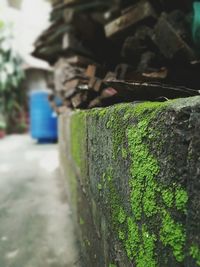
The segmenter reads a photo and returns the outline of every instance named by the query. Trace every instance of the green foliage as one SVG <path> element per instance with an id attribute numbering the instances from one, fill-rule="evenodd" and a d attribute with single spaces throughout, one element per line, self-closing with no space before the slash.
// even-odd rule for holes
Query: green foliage
<path id="1" fill-rule="evenodd" d="M 5 119 L 4 119 L 3 115 L 0 114 L 0 130 L 5 130 L 7 126 L 6 123 Z"/>
<path id="2" fill-rule="evenodd" d="M 22 61 L 18 54 L 15 51 L 13 47 L 12 32 L 11 26 L 6 24 L 1 21 L 0 24 L 0 110 L 6 117 L 8 128 L 13 126 L 13 118 L 18 116 L 24 112 L 21 106 L 22 98 L 22 92 L 17 88 L 20 82 L 24 76 L 21 66 Z M 27 127 L 23 123 L 17 127 L 20 132 L 21 131 L 25 130 Z"/>
<path id="3" fill-rule="evenodd" d="M 21 66 L 21 62 L 22 63 L 20 58 L 14 50 L 12 46 L 12 31 L 8 24 L 1 23 L 0 36 L 0 92 L 10 92 L 15 88 L 16 88 L 21 80 L 24 76 Z"/>

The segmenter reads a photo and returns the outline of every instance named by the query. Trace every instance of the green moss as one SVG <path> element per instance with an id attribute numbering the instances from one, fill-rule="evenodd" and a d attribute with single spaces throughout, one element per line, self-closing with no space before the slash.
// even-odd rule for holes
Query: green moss
<path id="1" fill-rule="evenodd" d="M 107 193 L 106 199 L 107 197 L 109 201 L 112 224 L 116 231 L 118 231 L 119 228 L 118 227 L 119 224 L 123 224 L 126 218 L 126 214 L 124 210 L 121 206 L 121 201 L 118 193 L 115 187 L 113 179 L 113 170 L 110 168 L 108 168 L 106 172 L 106 173 L 103 174 L 103 178 L 104 182 L 103 187 L 103 191 L 106 191 Z"/>
<path id="2" fill-rule="evenodd" d="M 184 254 L 186 238 L 185 231 L 183 225 L 172 217 L 170 212 L 174 206 L 181 212 L 185 212 L 188 199 L 187 192 L 180 186 L 173 184 L 167 186 L 160 183 L 157 178 L 160 172 L 159 160 L 157 159 L 155 154 L 151 153 L 151 147 L 152 143 L 158 150 L 162 149 L 163 141 L 160 137 L 160 129 L 153 129 L 153 121 L 158 118 L 169 103 L 144 103 L 136 106 L 125 104 L 102 110 L 100 114 L 98 109 L 98 117 L 104 117 L 107 121 L 105 126 L 111 133 L 113 144 L 113 158 L 122 159 L 131 159 L 129 188 L 130 186 L 130 199 L 131 211 L 125 210 L 122 204 L 123 202 L 117 188 L 113 170 L 109 168 L 103 173 L 101 183 L 98 184 L 98 189 L 100 190 L 104 200 L 106 200 L 106 209 L 108 209 L 110 214 L 112 231 L 115 232 L 125 249 L 128 257 L 138 267 L 142 267 L 146 266 L 153 267 L 158 266 L 157 259 L 157 247 L 162 243 L 164 247 L 170 247 L 177 261 L 182 262 L 185 256 Z M 81 160 L 79 160 L 77 153 L 81 148 L 80 142 L 77 148 L 73 149 L 76 160 L 81 166 Z M 80 124 L 81 118 L 78 118 L 75 124 Z M 197 258 L 197 252 L 193 248 L 193 254 Z M 75 135 L 75 139 L 79 141 L 80 137 Z"/>
<path id="3" fill-rule="evenodd" d="M 155 115 L 159 113 L 158 112 L 162 111 L 167 107 L 170 105 L 171 101 L 166 101 L 168 102 L 146 102 L 136 105 L 135 109 L 134 110 L 134 115 L 141 118 L 141 117 L 145 116 L 148 121 L 150 122 Z"/>
<path id="4" fill-rule="evenodd" d="M 126 148 L 122 147 L 122 157 L 123 159 L 127 159 L 128 157 L 128 152 Z"/>
<path id="5" fill-rule="evenodd" d="M 174 198 L 174 194 L 172 190 L 170 189 L 165 189 L 161 192 L 163 200 L 166 206 L 170 208 L 173 206 Z"/>
<path id="6" fill-rule="evenodd" d="M 96 117 L 97 115 L 98 118 L 102 118 L 107 114 L 108 110 L 108 108 L 95 108 L 89 111 L 88 112 L 89 115 L 91 116 L 91 115 Z"/>
<path id="7" fill-rule="evenodd" d="M 157 197 L 157 190 L 159 188 L 155 179 L 159 172 L 159 165 L 157 159 L 151 154 L 145 141 L 149 135 L 149 124 L 158 112 L 157 108 L 162 106 L 159 104 L 147 104 L 143 105 L 138 105 L 133 112 L 138 121 L 137 125 L 129 126 L 127 133 L 130 156 L 131 156 L 132 164 L 130 170 L 131 175 L 130 186 L 131 191 L 130 196 L 133 218 L 128 221 L 128 239 L 125 245 L 126 246 L 127 254 L 130 259 L 135 257 L 136 265 L 138 267 L 146 266 L 147 260 L 150 266 L 156 266 L 156 262 L 154 255 L 155 243 L 156 239 L 155 235 L 149 233 L 145 225 L 142 223 L 142 231 L 138 227 L 144 213 L 148 218 L 154 215 L 158 212 Z"/>
<path id="8" fill-rule="evenodd" d="M 122 224 L 125 222 L 126 218 L 126 214 L 123 208 L 121 206 L 119 209 L 118 217 L 118 221 L 121 225 Z"/>
<path id="9" fill-rule="evenodd" d="M 85 223 L 83 219 L 83 218 L 80 217 L 79 222 L 80 225 L 84 225 Z"/>
<path id="10" fill-rule="evenodd" d="M 86 119 L 86 113 L 84 112 L 78 112 L 74 114 L 71 119 L 71 153 L 74 160 L 78 168 L 79 166 L 80 170 L 84 172 L 85 167 L 84 158 L 85 160 L 87 142 L 87 138 Z"/>
<path id="11" fill-rule="evenodd" d="M 103 187 L 101 183 L 98 183 L 98 190 L 101 191 Z"/>
<path id="12" fill-rule="evenodd" d="M 113 171 L 112 167 L 108 167 L 110 168 L 107 168 L 106 172 L 103 173 L 102 179 L 104 183 L 105 184 L 106 184 L 112 181 L 113 179 Z"/>
<path id="13" fill-rule="evenodd" d="M 168 212 L 164 211 L 163 210 L 162 223 L 162 227 L 160 231 L 160 239 L 166 247 L 168 244 L 172 249 L 175 257 L 178 262 L 182 262 L 184 259 L 184 249 L 186 238 L 186 236 L 185 231 L 183 227 L 180 223 L 176 223 L 172 218 Z"/>
<path id="14" fill-rule="evenodd" d="M 186 191 L 180 187 L 178 187 L 175 192 L 175 201 L 176 207 L 177 209 L 185 212 L 186 210 L 186 205 L 188 201 L 188 195 Z"/>
<path id="15" fill-rule="evenodd" d="M 126 139 L 125 137 L 126 133 L 125 134 L 124 128 L 126 128 L 128 124 L 128 120 L 124 120 L 124 115 L 128 108 L 131 111 L 129 112 L 133 112 L 133 106 L 132 106 L 125 104 L 115 105 L 112 109 L 111 108 L 107 116 L 108 118 L 106 125 L 107 129 L 109 129 L 112 131 L 113 141 L 113 158 L 116 159 L 119 155 L 123 158 L 126 158 L 127 156 L 127 152 L 125 148 L 126 146 L 126 144 L 124 143 Z"/>
<path id="16" fill-rule="evenodd" d="M 142 228 L 142 241 L 139 248 L 138 255 L 136 258 L 136 261 L 137 267 L 146 267 L 148 262 L 148 267 L 153 267 L 157 266 L 157 263 L 155 259 L 154 260 L 154 255 L 156 236 L 154 235 L 149 233 L 145 225 L 143 225 Z"/>
<path id="17" fill-rule="evenodd" d="M 91 245 L 90 241 L 86 238 L 84 241 L 85 245 L 89 247 L 91 246 Z"/>
<path id="18" fill-rule="evenodd" d="M 138 105 L 135 110 L 133 114 L 140 114 L 139 118 L 140 120 L 136 126 L 129 127 L 127 136 L 128 136 L 129 151 L 131 155 L 132 161 L 132 165 L 130 170 L 132 177 L 130 181 L 131 191 L 131 200 L 132 210 L 136 220 L 140 220 L 143 210 L 147 217 L 149 217 L 157 213 L 156 198 L 156 191 L 157 185 L 154 179 L 159 172 L 159 167 L 158 162 L 153 155 L 149 152 L 148 146 L 144 142 L 148 135 L 148 126 L 152 119 L 157 114 L 154 110 L 146 111 L 146 104 L 145 107 Z M 140 112 L 145 112 L 142 118 Z"/>
<path id="19" fill-rule="evenodd" d="M 193 244 L 190 249 L 190 254 L 194 260 L 195 260 L 197 265 L 200 266 L 200 248 L 195 244 Z"/>
<path id="20" fill-rule="evenodd" d="M 119 237 L 126 249 L 127 255 L 131 261 L 134 259 L 137 267 L 141 267 L 146 266 L 147 261 L 150 267 L 158 266 L 154 255 L 157 242 L 157 238 L 155 234 L 149 232 L 148 227 L 142 222 L 144 217 L 149 218 L 156 215 L 162 216 L 161 211 L 163 209 L 166 213 L 160 226 L 161 240 L 165 246 L 170 246 L 178 262 L 184 259 L 183 251 L 185 242 L 185 235 L 184 230 L 181 224 L 175 222 L 172 218 L 167 216 L 167 212 L 161 205 L 160 197 L 168 208 L 172 208 L 175 196 L 171 189 L 162 187 L 157 181 L 156 178 L 160 171 L 159 163 L 155 156 L 150 153 L 148 142 L 154 141 L 155 137 L 159 138 L 159 131 L 151 129 L 151 122 L 165 109 L 167 104 L 159 103 L 145 103 L 136 106 L 136 107 L 129 105 L 129 109 L 125 105 L 121 105 L 116 109 L 112 110 L 109 116 L 106 127 L 112 130 L 113 140 L 113 150 L 114 158 L 119 157 L 119 152 L 124 160 L 128 156 L 124 140 L 128 139 L 128 152 L 132 162 L 130 169 L 131 178 L 130 181 L 130 201 L 133 214 L 129 217 L 121 206 L 121 201 L 113 182 L 113 177 L 108 179 L 109 175 L 104 175 L 103 179 L 107 181 L 109 189 L 109 200 L 111 208 L 112 220 Z M 131 118 L 137 121 L 132 127 Z M 179 193 L 179 207 L 182 198 Z M 159 147 L 162 148 L 162 141 Z"/>
<path id="21" fill-rule="evenodd" d="M 118 234 L 119 240 L 124 241 L 126 238 L 126 234 L 121 230 L 119 230 Z"/>
<path id="22" fill-rule="evenodd" d="M 164 202 L 167 207 L 172 207 L 173 203 L 174 195 L 169 188 L 165 188 L 157 182 L 156 178 L 159 173 L 160 169 L 158 161 L 155 156 L 150 153 L 148 142 L 159 138 L 158 130 L 154 131 L 151 127 L 151 123 L 167 105 L 153 103 L 153 104 L 146 103 L 144 104 L 138 105 L 134 111 L 134 115 L 139 122 L 135 125 L 129 127 L 127 136 L 132 163 L 130 170 L 131 175 L 130 186 L 131 191 L 130 196 L 133 215 L 132 224 L 137 234 L 137 240 L 130 242 L 130 236 L 129 236 L 126 247 L 128 256 L 132 255 L 135 259 L 137 267 L 147 266 L 146 265 L 147 260 L 150 266 L 157 266 L 154 256 L 157 237 L 153 234 L 149 234 L 147 226 L 142 223 L 142 218 L 145 214 L 146 218 L 156 215 L 162 216 L 161 212 L 162 208 L 160 205 L 160 194 L 162 197 Z M 170 245 L 175 257 L 180 263 L 184 258 L 184 247 L 186 238 L 183 227 L 180 223 L 176 223 L 166 212 L 162 222 L 160 233 L 161 237 L 160 238 L 165 246 Z M 181 202 L 183 205 L 183 196 L 179 194 L 179 207 Z M 142 233 L 138 233 L 137 225 L 142 225 Z M 135 250 L 139 251 L 139 254 L 131 254 L 131 251 Z M 188 198 L 184 197 L 184 204 L 186 204 Z M 129 248 L 131 243 L 132 249 Z"/>
<path id="23" fill-rule="evenodd" d="M 175 183 L 174 182 L 170 189 L 160 189 L 160 190 L 164 204 L 169 208 L 172 208 L 174 204 L 174 200 L 175 201 L 175 205 L 177 209 L 183 212 L 187 211 L 186 210 L 186 206 L 188 201 L 188 195 L 186 191 L 179 186 L 175 185 L 177 184 Z M 173 188 L 173 187 L 177 187 L 175 191 Z"/>
<path id="24" fill-rule="evenodd" d="M 128 234 L 127 235 L 127 239 L 125 243 L 125 247 L 126 249 L 127 255 L 131 260 L 138 255 L 139 248 L 141 241 L 139 233 L 139 228 L 137 224 L 133 218 L 129 217 L 127 219 L 127 230 Z"/>
<path id="25" fill-rule="evenodd" d="M 116 265 L 111 263 L 110 262 L 109 267 L 116 267 Z"/>

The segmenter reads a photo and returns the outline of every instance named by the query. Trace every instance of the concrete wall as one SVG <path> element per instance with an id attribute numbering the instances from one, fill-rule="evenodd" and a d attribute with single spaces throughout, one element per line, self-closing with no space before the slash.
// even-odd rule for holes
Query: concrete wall
<path id="1" fill-rule="evenodd" d="M 62 172 L 70 186 L 69 192 L 74 212 L 74 217 L 81 246 L 81 262 L 83 267 L 108 267 L 121 266 L 152 267 L 156 266 L 163 267 L 193 267 L 200 266 L 200 164 L 200 97 L 182 99 L 161 103 L 122 104 L 107 108 L 65 114 L 60 117 L 60 155 Z"/>

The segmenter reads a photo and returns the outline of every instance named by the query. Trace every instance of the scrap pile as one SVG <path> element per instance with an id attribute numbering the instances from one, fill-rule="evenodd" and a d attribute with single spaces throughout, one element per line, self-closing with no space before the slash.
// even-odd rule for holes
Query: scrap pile
<path id="1" fill-rule="evenodd" d="M 36 41 L 33 55 L 49 62 L 55 67 L 55 92 L 62 98 L 64 106 L 72 108 L 89 108 L 99 106 L 106 106 L 114 103 L 141 100 L 162 100 L 195 95 L 199 94 L 199 82 L 200 64 L 197 44 L 193 40 L 192 30 L 193 12 L 193 6 L 190 0 L 81 0 L 52 0 L 51 26 Z"/>

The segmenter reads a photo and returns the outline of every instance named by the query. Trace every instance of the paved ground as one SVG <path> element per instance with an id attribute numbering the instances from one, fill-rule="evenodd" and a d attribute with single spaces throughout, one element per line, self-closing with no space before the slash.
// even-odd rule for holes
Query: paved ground
<path id="1" fill-rule="evenodd" d="M 10 136 L 3 140 L 0 140 L 0 267 L 70 267 L 77 266 L 78 259 L 76 253 L 70 209 L 68 205 L 67 197 L 65 187 L 65 183 L 59 175 L 57 145 L 37 145 L 27 136 Z"/>

